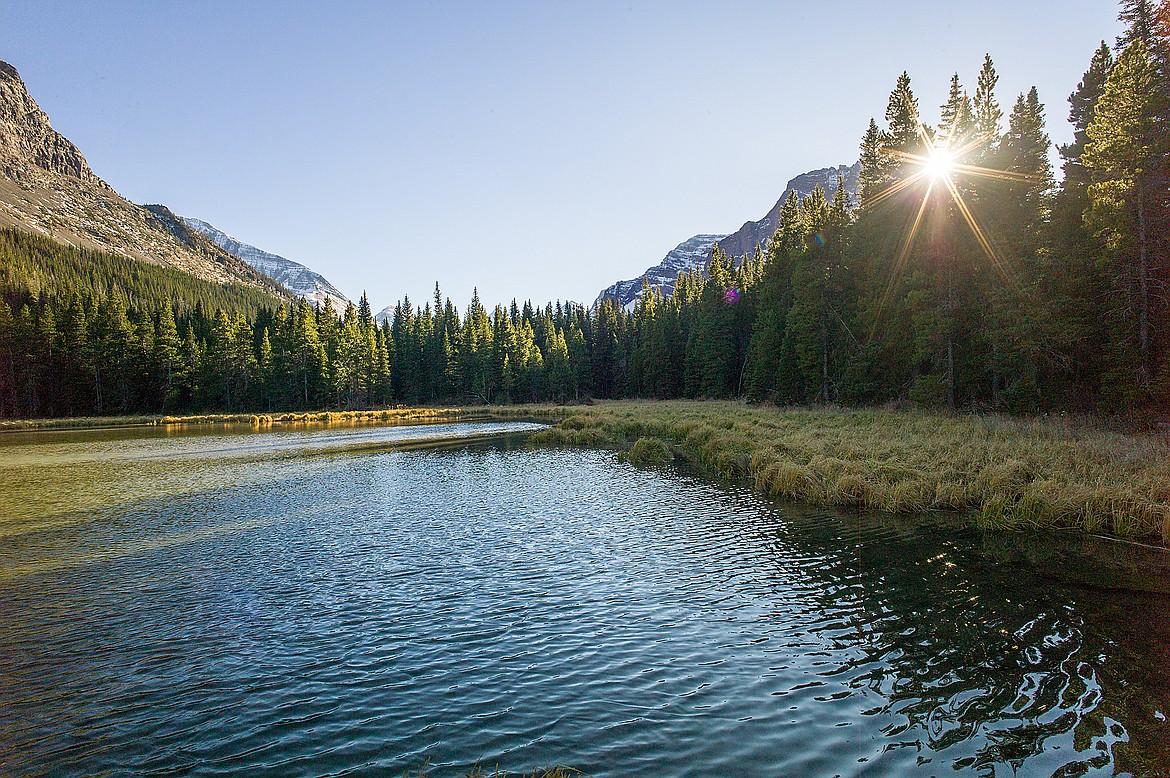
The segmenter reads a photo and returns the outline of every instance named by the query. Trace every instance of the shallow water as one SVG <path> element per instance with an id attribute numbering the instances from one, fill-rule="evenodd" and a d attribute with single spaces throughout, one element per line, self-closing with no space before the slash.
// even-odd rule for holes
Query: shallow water
<path id="1" fill-rule="evenodd" d="M 598 776 L 952 775 L 957 768 L 976 775 L 1167 774 L 1170 766 L 1170 598 L 1086 588 L 1033 566 L 1009 538 L 936 528 L 922 522 L 780 505 L 673 470 L 638 470 L 601 451 L 526 451 L 521 436 L 414 450 L 411 442 L 526 428 L 495 424 L 162 436 L 121 432 L 0 438 L 0 774 L 237 775 L 267 769 L 283 775 L 397 775 L 430 759 L 432 775 L 464 774 L 475 762 L 516 771 L 563 761 Z"/>

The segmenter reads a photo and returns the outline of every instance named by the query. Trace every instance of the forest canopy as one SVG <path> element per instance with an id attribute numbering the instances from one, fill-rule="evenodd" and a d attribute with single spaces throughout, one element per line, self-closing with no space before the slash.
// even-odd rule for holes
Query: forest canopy
<path id="1" fill-rule="evenodd" d="M 619 397 L 745 397 L 752 402 L 866 404 L 907 401 L 926 406 L 1018 412 L 1061 410 L 1115 412 L 1170 404 L 1170 1 L 1124 0 L 1125 35 L 1086 54 L 1087 68 L 1067 104 L 1075 139 L 1060 148 L 1060 184 L 1051 163 L 1045 104 L 1035 88 L 1013 97 L 997 94 L 998 73 L 988 54 L 972 87 L 951 74 L 947 99 L 929 125 L 906 72 L 896 79 L 884 114 L 861 132 L 859 194 L 854 202 L 840 185 L 831 200 L 820 189 L 784 202 L 775 234 L 750 257 L 729 257 L 717 245 L 705 272 L 683 273 L 670 297 L 647 285 L 630 312 L 604 300 L 590 310 L 575 304 L 484 306 L 476 294 L 462 313 L 438 290 L 421 308 L 404 297 L 387 322 L 375 322 L 366 298 L 344 310 L 286 303 L 245 287 L 209 284 L 173 271 L 99 252 L 81 251 L 11 230 L 0 231 L 0 416 L 24 416 L 369 407 L 397 403 L 498 403 Z"/>

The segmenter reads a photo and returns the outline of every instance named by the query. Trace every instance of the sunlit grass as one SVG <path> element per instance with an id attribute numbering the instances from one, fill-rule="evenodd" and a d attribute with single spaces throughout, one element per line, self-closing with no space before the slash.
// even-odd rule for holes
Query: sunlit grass
<path id="1" fill-rule="evenodd" d="M 1170 438 L 1156 434 L 1129 434 L 1107 429 L 1088 420 L 1063 417 L 1022 419 L 993 415 L 952 416 L 893 410 L 784 410 L 713 401 L 625 401 L 570 408 L 519 408 L 510 412 L 563 419 L 557 427 L 534 434 L 530 441 L 536 446 L 599 445 L 631 451 L 643 439 L 659 439 L 675 453 L 722 477 L 747 481 L 762 493 L 822 505 L 858 507 L 894 512 L 955 511 L 987 528 L 1070 528 L 1134 539 L 1170 541 Z"/>
<path id="2" fill-rule="evenodd" d="M 47 419 L 0 420 L 0 431 L 17 431 L 183 425 L 218 424 L 243 424 L 258 427 L 310 424 L 377 423 L 431 419 L 457 418 L 467 412 L 460 408 L 427 408 L 406 407 L 374 410 L 346 411 L 287 412 L 257 414 L 218 414 L 98 417 L 78 417 Z"/>

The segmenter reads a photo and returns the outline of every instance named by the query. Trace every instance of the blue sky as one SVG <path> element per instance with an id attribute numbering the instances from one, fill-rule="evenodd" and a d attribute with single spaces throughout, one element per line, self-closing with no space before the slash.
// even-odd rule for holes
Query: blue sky
<path id="1" fill-rule="evenodd" d="M 953 71 L 971 89 L 986 51 L 1001 74 L 997 93 L 1006 115 L 1017 93 L 1038 86 L 1054 142 L 1068 141 L 1067 102 L 1098 43 L 1119 33 L 1114 2 L 987 0 L 979 2 L 658 2 L 94 3 L 9 3 L 0 26 L 0 58 L 15 65 L 56 128 L 78 145 L 97 174 L 134 202 L 167 204 L 178 213 L 204 219 L 245 241 L 311 266 L 354 298 L 366 289 L 376 310 L 406 295 L 426 300 L 436 281 L 462 310 L 476 284 L 487 305 L 512 299 L 592 301 L 598 290 L 617 280 L 635 276 L 693 233 L 732 231 L 769 210 L 790 177 L 810 169 L 852 162 L 870 116 L 881 117 L 898 73 L 908 70 L 928 123 L 934 121 Z"/>

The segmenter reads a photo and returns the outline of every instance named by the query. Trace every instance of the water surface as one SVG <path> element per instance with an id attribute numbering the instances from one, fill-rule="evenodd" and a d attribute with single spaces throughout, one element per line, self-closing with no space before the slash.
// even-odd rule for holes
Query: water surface
<path id="1" fill-rule="evenodd" d="M 1083 587 L 1020 560 L 1030 557 L 1008 538 L 932 528 L 929 523 L 780 505 L 670 469 L 641 471 L 602 451 L 526 451 L 521 437 L 412 450 L 410 442 L 526 429 L 496 424 L 164 436 L 83 433 L 0 440 L 0 774 L 177 774 L 398 775 L 430 758 L 433 775 L 462 774 L 477 762 L 516 771 L 563 761 L 598 776 L 954 775 L 1156 775 L 1170 772 L 1170 598 Z"/>

